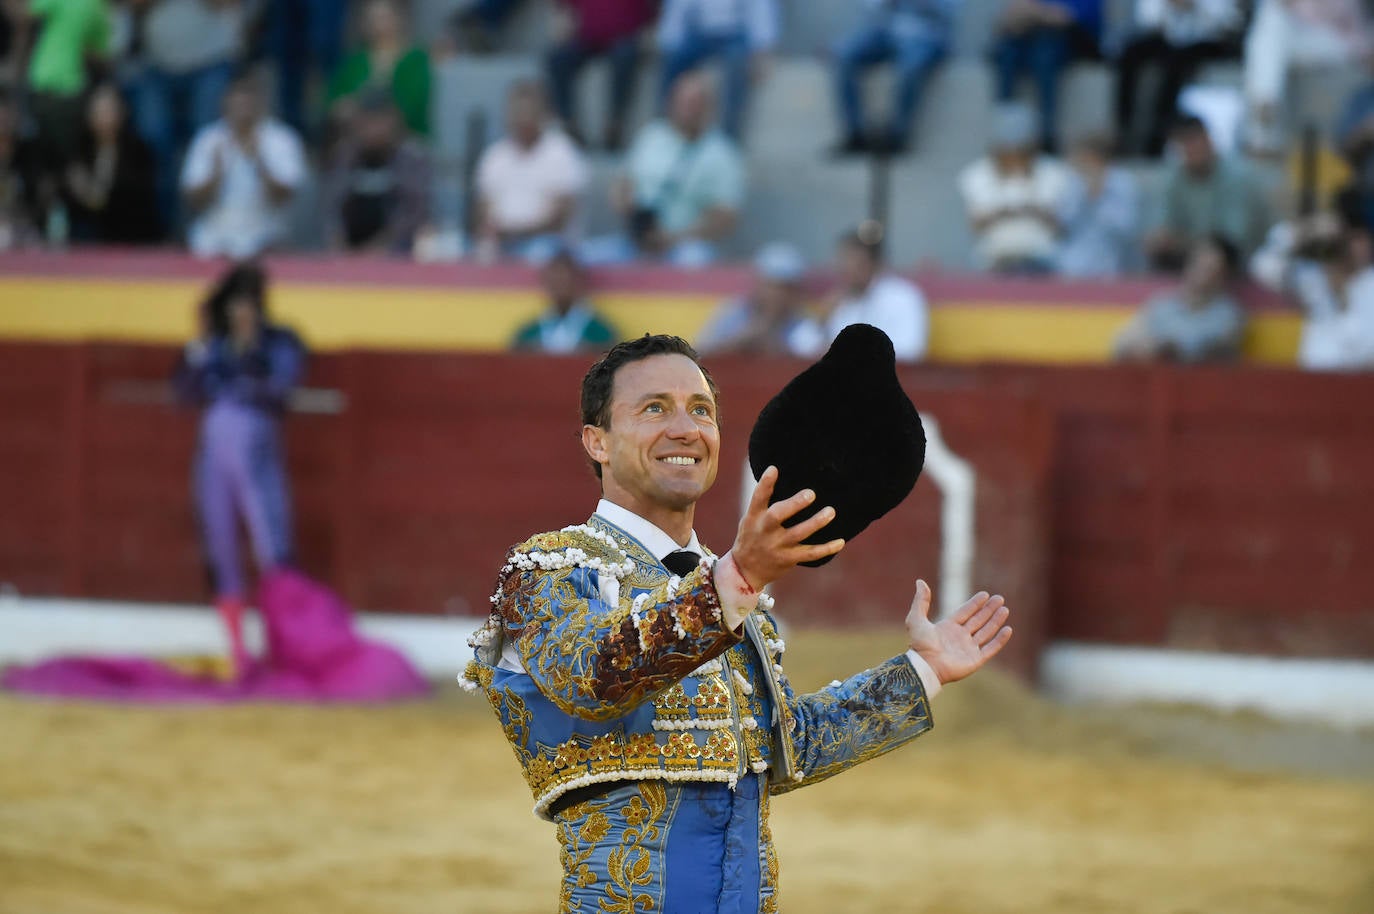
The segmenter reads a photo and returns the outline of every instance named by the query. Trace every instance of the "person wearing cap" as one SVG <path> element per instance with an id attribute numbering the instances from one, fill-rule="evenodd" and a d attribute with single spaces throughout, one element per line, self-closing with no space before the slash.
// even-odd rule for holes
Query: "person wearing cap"
<path id="1" fill-rule="evenodd" d="M 712 316 L 699 335 L 696 347 L 703 354 L 732 353 L 768 354 L 790 354 L 789 337 L 801 320 L 805 294 L 803 282 L 806 274 L 806 263 L 799 251 L 788 243 L 774 242 L 760 249 L 754 261 L 755 285 L 748 294 L 723 303 Z"/>
<path id="2" fill-rule="evenodd" d="M 1012 104 L 1000 107 L 994 115 L 989 152 L 964 168 L 957 181 L 976 240 L 977 260 L 984 269 L 1007 274 L 1042 274 L 1050 271 L 1064 230 L 1062 219 L 1072 187 L 1072 172 L 1059 159 L 1038 153 L 1033 114 L 1024 106 Z"/>
<path id="3" fill-rule="evenodd" d="M 373 86 L 358 94 L 345 136 L 335 152 L 333 164 L 324 182 L 324 209 L 327 242 L 332 249 L 402 255 L 408 255 L 421 228 L 428 222 L 431 191 L 431 167 L 427 148 L 406 133 L 400 112 L 387 89 Z"/>
<path id="4" fill-rule="evenodd" d="M 837 247 L 836 268 L 838 283 L 821 304 L 820 314 L 798 324 L 789 335 L 789 348 L 798 354 L 818 355 L 848 326 L 858 323 L 870 324 L 884 331 L 892 342 L 898 361 L 917 362 L 926 355 L 929 332 L 928 307 L 924 296 L 915 284 L 885 269 L 883 228 L 871 220 L 841 237 Z"/>
<path id="5" fill-rule="evenodd" d="M 695 532 L 695 507 L 716 479 L 721 445 L 718 390 L 691 346 L 678 337 L 649 335 L 619 344 L 586 372 L 581 387 L 582 445 L 600 485 L 600 499 L 589 521 L 532 537 L 508 551 L 487 621 L 470 640 L 475 652 L 460 681 L 489 699 L 535 797 L 534 814 L 556 824 L 563 870 L 559 911 L 762 912 L 779 910 L 779 871 L 768 822 L 770 797 L 819 782 L 911 741 L 931 728 L 930 703 L 942 687 L 974 673 L 1010 640 L 1009 609 L 1000 597 L 979 593 L 939 623 L 929 621 L 930 588 L 920 581 L 907 620 L 907 648 L 885 662 L 808 695 L 794 692 L 782 668 L 784 648 L 765 588 L 799 564 L 821 562 L 846 546 L 826 530 L 841 513 L 852 522 L 872 519 L 863 507 L 869 475 L 859 470 L 844 476 L 853 490 L 824 503 L 807 487 L 783 498 L 776 465 L 762 471 L 731 548 L 717 559 Z M 913 458 L 920 421 L 906 397 L 871 399 L 867 389 L 826 390 L 868 418 L 860 462 L 888 450 L 892 426 L 902 426 Z M 898 389 L 891 348 L 879 333 L 850 334 L 854 364 L 834 375 L 838 382 L 882 362 L 886 392 Z M 785 421 L 772 443 L 795 452 L 794 439 L 825 429 L 813 420 L 803 429 Z M 815 512 L 789 527 L 784 523 L 807 510 Z"/>
<path id="6" fill-rule="evenodd" d="M 603 352 L 619 339 L 619 334 L 611 323 L 597 312 L 587 298 L 587 273 L 569 248 L 561 248 L 542 265 L 540 275 L 541 283 L 549 303 L 542 314 L 519 328 L 512 341 L 512 349 L 557 354 L 592 351 Z"/>

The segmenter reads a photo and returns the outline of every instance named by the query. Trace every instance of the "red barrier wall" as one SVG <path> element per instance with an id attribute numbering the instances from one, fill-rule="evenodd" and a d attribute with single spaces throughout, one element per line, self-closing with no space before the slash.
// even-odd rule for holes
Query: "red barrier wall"
<path id="1" fill-rule="evenodd" d="M 916 405 L 939 420 L 953 449 L 972 461 L 978 473 L 976 583 L 1011 594 L 1023 620 L 1016 664 L 1026 669 L 1044 636 L 1085 640 L 1374 657 L 1374 573 L 1365 559 L 1374 549 L 1374 378 L 1309 376 L 1285 371 L 1124 368 L 921 367 L 903 372 Z M 338 415 L 292 415 L 288 434 L 302 564 L 362 607 L 422 612 L 482 612 L 504 549 L 529 533 L 585 519 L 597 495 L 577 444 L 576 389 L 584 361 L 532 357 L 350 352 L 316 359 L 309 384 L 342 391 L 347 405 Z M 189 497 L 188 467 L 195 434 L 195 416 L 156 399 L 176 353 L 157 347 L 0 344 L 0 578 L 23 592 L 191 601 L 205 594 Z M 791 620 L 872 622 L 902 617 L 918 572 L 938 585 L 937 494 L 925 477 L 914 495 L 823 570 L 800 570 L 778 588 Z M 789 362 L 725 361 L 712 366 L 724 392 L 725 445 L 720 480 L 703 505 L 698 526 L 707 542 L 722 551 L 732 539 L 747 431 L 761 404 L 800 366 Z"/>

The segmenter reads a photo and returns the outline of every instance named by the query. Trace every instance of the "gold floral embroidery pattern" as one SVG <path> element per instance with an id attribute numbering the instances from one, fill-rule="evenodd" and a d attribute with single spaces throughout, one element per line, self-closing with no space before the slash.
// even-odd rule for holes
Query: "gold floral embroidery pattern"
<path id="1" fill-rule="evenodd" d="M 655 563 L 651 569 L 612 545 L 615 538 L 595 527 L 537 536 L 510 551 L 493 598 L 492 624 L 504 639 L 513 639 L 528 673 L 536 679 L 541 691 L 565 713 L 592 720 L 609 720 L 623 715 L 738 642 L 738 636 L 721 624 L 719 602 L 708 567 L 700 567 L 685 578 L 664 580 L 664 571 Z M 601 602 L 600 575 L 617 582 L 620 597 L 612 607 Z M 629 589 L 642 578 L 652 586 L 632 596 Z"/>
<path id="2" fill-rule="evenodd" d="M 557 828 L 561 846 L 560 857 L 564 872 L 564 878 L 560 888 L 559 914 L 582 914 L 583 908 L 580 901 L 574 901 L 573 894 L 576 889 L 589 887 L 597 883 L 597 877 L 588 862 L 598 845 L 610 831 L 610 822 L 604 812 L 588 809 L 592 804 L 584 803 L 570 808 L 568 820 L 558 822 Z M 583 818 L 582 824 L 575 830 L 572 824 Z"/>
<path id="3" fill-rule="evenodd" d="M 761 884 L 759 914 L 778 914 L 779 865 L 769 822 L 770 809 L 768 784 L 761 784 L 760 830 L 761 846 Z"/>
<path id="4" fill-rule="evenodd" d="M 663 884 L 662 833 L 664 815 L 668 808 L 667 791 L 662 783 L 646 781 L 638 784 L 639 796 L 634 797 L 619 810 L 627 825 L 621 835 L 620 845 L 610 851 L 606 862 L 611 882 L 606 891 L 606 898 L 599 902 L 599 911 L 605 914 L 628 914 L 661 909 L 662 898 L 643 890 L 654 885 L 661 894 Z"/>
<path id="5" fill-rule="evenodd" d="M 793 710 L 789 728 L 781 737 L 791 741 L 801 776 L 794 780 L 778 779 L 770 787 L 779 794 L 825 779 L 892 750 L 928 731 L 933 725 L 919 678 L 905 656 L 899 656 L 873 669 L 850 678 L 847 682 L 807 695 L 795 696 L 784 678 L 780 679 Z"/>

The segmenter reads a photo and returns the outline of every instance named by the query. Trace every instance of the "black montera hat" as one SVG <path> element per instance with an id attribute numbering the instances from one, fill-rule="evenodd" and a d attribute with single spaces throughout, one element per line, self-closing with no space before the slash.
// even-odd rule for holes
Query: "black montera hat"
<path id="1" fill-rule="evenodd" d="M 919 414 L 897 380 L 893 345 L 885 333 L 872 325 L 856 324 L 843 329 L 823 357 L 792 380 L 762 410 L 749 438 L 749 461 L 756 480 L 770 464 L 780 471 L 771 502 L 785 499 L 806 487 L 816 491 L 816 500 L 788 523 L 799 522 L 826 505 L 835 507 L 836 518 L 805 541 L 816 544 L 842 537 L 847 541 L 902 502 L 914 487 L 924 462 L 925 438 Z M 814 568 L 829 561 L 829 557 L 805 564 Z"/>

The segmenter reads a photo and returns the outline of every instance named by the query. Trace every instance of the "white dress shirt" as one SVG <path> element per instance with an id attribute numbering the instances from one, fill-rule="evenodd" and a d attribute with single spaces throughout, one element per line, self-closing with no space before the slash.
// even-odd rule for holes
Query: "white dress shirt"
<path id="1" fill-rule="evenodd" d="M 181 187 L 185 192 L 203 186 L 214 174 L 217 161 L 221 170 L 217 195 L 193 222 L 189 234 L 189 247 L 198 256 L 252 257 L 286 236 L 289 202 L 274 203 L 253 159 L 245 152 L 224 120 L 203 128 L 193 140 L 182 171 Z M 255 137 L 258 159 L 274 180 L 295 190 L 305 183 L 307 168 L 303 147 L 294 129 L 268 118 L 256 126 Z"/>
<path id="2" fill-rule="evenodd" d="M 814 357 L 822 353 L 844 328 L 855 323 L 867 323 L 885 332 L 893 344 L 896 360 L 906 362 L 919 361 L 927 351 L 929 328 L 928 308 L 924 296 L 914 284 L 892 273 L 875 277 L 861 294 L 851 295 L 842 300 L 823 323 L 811 320 L 798 324 L 788 336 L 788 349 L 795 354 Z"/>
<path id="3" fill-rule="evenodd" d="M 675 551 L 684 550 L 705 555 L 697 534 L 693 529 L 686 545 L 680 545 L 668 534 L 650 522 L 623 507 L 603 498 L 597 504 L 596 515 L 616 526 L 636 540 L 659 561 Z M 938 676 L 926 661 L 913 650 L 908 649 L 906 655 L 921 681 L 928 700 L 933 698 L 943 688 Z M 716 583 L 721 601 L 733 605 L 749 605 L 758 598 L 742 588 L 718 577 Z M 516 672 L 524 672 L 524 668 L 513 645 L 508 641 L 503 648 L 499 668 Z M 610 596 L 603 585 L 603 599 Z"/>

